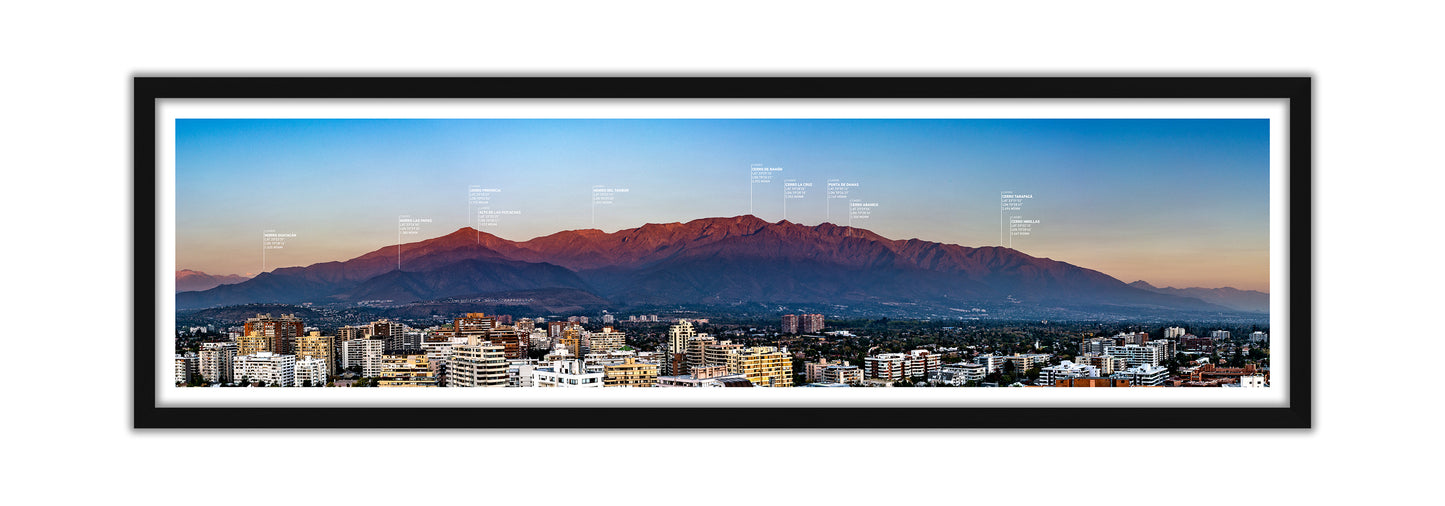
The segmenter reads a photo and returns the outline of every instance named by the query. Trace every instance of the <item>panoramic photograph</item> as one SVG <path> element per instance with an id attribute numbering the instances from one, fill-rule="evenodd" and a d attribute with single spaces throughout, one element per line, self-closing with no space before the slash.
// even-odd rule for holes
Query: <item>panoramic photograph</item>
<path id="1" fill-rule="evenodd" d="M 1266 388 L 1270 387 L 1270 127 L 1268 119 L 179 119 L 175 121 L 175 272 L 174 385 L 183 388 L 617 388 L 1079 388 Z"/>

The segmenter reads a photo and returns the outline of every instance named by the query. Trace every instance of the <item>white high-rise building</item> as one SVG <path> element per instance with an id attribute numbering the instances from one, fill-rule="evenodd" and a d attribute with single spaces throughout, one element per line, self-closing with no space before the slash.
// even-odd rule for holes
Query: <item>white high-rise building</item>
<path id="1" fill-rule="evenodd" d="M 1164 332 L 1164 339 L 1177 339 L 1183 337 L 1187 332 L 1185 328 L 1181 327 L 1167 327 Z"/>
<path id="2" fill-rule="evenodd" d="M 295 386 L 295 355 L 280 355 L 269 352 L 259 352 L 255 354 L 236 357 L 233 369 L 233 377 L 239 381 L 244 380 L 252 383 L 264 381 L 266 385 Z"/>
<path id="3" fill-rule="evenodd" d="M 379 377 L 381 369 L 381 358 L 384 352 L 385 341 L 381 339 L 354 339 L 342 343 L 342 368 L 360 367 L 362 377 Z"/>
<path id="4" fill-rule="evenodd" d="M 894 381 L 910 378 L 927 378 L 930 374 L 939 370 L 940 356 L 929 351 L 920 349 L 904 353 L 886 353 L 864 358 L 864 374 L 867 378 Z"/>
<path id="5" fill-rule="evenodd" d="M 1263 342 L 1268 340 L 1268 334 L 1264 332 L 1260 331 L 1253 331 L 1250 336 L 1250 342 Z"/>
<path id="6" fill-rule="evenodd" d="M 1158 347 L 1134 345 L 1126 345 L 1124 346 L 1114 346 L 1106 347 L 1105 354 L 1116 357 L 1123 358 L 1130 367 L 1141 365 L 1158 366 L 1161 360 L 1161 351 Z"/>
<path id="7" fill-rule="evenodd" d="M 536 368 L 532 374 L 534 387 L 553 388 L 603 388 L 604 371 L 588 372 L 584 366 L 581 360 L 558 360 L 547 366 Z"/>
<path id="8" fill-rule="evenodd" d="M 1041 368 L 1041 373 L 1039 377 L 1039 384 L 1052 386 L 1056 380 L 1078 378 L 1089 378 L 1100 377 L 1100 373 L 1099 368 L 1091 365 L 1076 363 L 1066 360 L 1057 365 Z"/>
<path id="9" fill-rule="evenodd" d="M 906 354 L 900 353 L 885 353 L 877 355 L 865 357 L 865 377 L 872 379 L 879 379 L 887 381 L 899 381 L 912 376 L 911 365 Z"/>
<path id="10" fill-rule="evenodd" d="M 1168 371 L 1165 367 L 1146 365 L 1139 365 L 1117 372 L 1111 376 L 1114 379 L 1125 379 L 1130 381 L 1132 386 L 1161 386 L 1168 378 Z"/>
<path id="11" fill-rule="evenodd" d="M 956 364 L 943 365 L 938 371 L 931 372 L 928 380 L 932 383 L 953 386 L 962 386 L 970 381 L 981 381 L 987 376 L 987 368 L 984 364 L 970 363 L 960 363 Z"/>
<path id="12" fill-rule="evenodd" d="M 911 376 L 914 378 L 927 378 L 928 375 L 936 371 L 940 368 L 941 359 L 940 355 L 927 350 L 920 349 L 916 349 L 908 352 L 908 358 L 911 363 Z"/>
<path id="13" fill-rule="evenodd" d="M 538 361 L 534 359 L 507 359 L 507 387 L 511 388 L 522 387 L 533 387 L 533 374 L 538 366 Z"/>
<path id="14" fill-rule="evenodd" d="M 1216 330 L 1211 332 L 1210 337 L 1215 340 L 1227 340 L 1231 339 L 1231 335 L 1230 331 L 1222 330 Z"/>
<path id="15" fill-rule="evenodd" d="M 295 366 L 295 375 L 294 382 L 296 386 L 307 386 L 318 387 L 325 386 L 328 381 L 328 375 L 327 360 L 309 356 L 296 361 Z"/>

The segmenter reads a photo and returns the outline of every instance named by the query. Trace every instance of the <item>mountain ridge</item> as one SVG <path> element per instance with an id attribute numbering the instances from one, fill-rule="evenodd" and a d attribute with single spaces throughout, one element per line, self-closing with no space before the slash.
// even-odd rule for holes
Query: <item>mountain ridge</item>
<path id="1" fill-rule="evenodd" d="M 248 282 L 178 295 L 177 307 L 244 302 L 338 302 L 379 299 L 402 302 L 472 293 L 555 288 L 584 291 L 621 306 L 641 304 L 714 304 L 747 302 L 804 303 L 910 301 L 943 304 L 1010 301 L 1041 305 L 1111 305 L 1213 311 L 1227 308 L 1198 299 L 1131 286 L 1105 273 L 999 246 L 972 247 L 913 239 L 892 240 L 866 229 L 825 223 L 813 226 L 743 215 L 667 223 L 651 223 L 610 233 L 595 229 L 566 230 L 518 242 L 467 227 L 430 239 L 380 248 L 351 259 L 278 269 Z"/>
<path id="2" fill-rule="evenodd" d="M 237 274 L 215 275 L 191 269 L 178 269 L 175 274 L 176 292 L 207 290 L 221 285 L 240 283 L 252 278 L 251 277 Z"/>
<path id="3" fill-rule="evenodd" d="M 1243 290 L 1229 286 L 1216 288 L 1198 287 L 1177 288 L 1172 286 L 1166 287 L 1157 287 L 1141 279 L 1128 284 L 1134 287 L 1159 293 L 1196 298 L 1203 301 L 1241 311 L 1267 313 L 1270 308 L 1270 293 L 1254 290 Z"/>

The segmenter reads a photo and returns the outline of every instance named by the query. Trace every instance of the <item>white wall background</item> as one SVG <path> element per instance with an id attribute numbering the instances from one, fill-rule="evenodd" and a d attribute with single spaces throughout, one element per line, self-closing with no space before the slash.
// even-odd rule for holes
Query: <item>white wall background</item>
<path id="1" fill-rule="evenodd" d="M 62 3 L 12 2 L 1 8 L 4 212 L 8 219 L 4 284 L 7 360 L 1 481 L 14 504 L 98 502 L 133 497 L 144 503 L 239 503 L 247 499 L 242 483 L 268 489 L 264 501 L 447 501 L 489 504 L 569 497 L 577 503 L 626 501 L 746 504 L 782 501 L 1016 503 L 1035 498 L 1095 504 L 1326 500 L 1331 504 L 1386 503 L 1425 493 L 1438 471 L 1437 380 L 1408 366 L 1430 360 L 1440 271 L 1433 251 L 1441 124 L 1438 16 L 1415 4 L 1379 1 L 1347 9 L 1310 2 L 991 2 L 981 7 L 905 2 L 781 6 L 773 2 L 729 2 L 685 7 L 679 2 L 538 3 L 523 9 L 422 2 Z M 770 431 L 409 432 L 137 431 L 130 430 L 130 75 L 153 74 L 763 74 L 1310 74 L 1316 77 L 1316 429 L 1308 431 Z M 685 455 L 632 468 L 556 474 L 543 466 L 560 448 Z M 384 470 L 361 458 L 315 459 L 360 447 L 414 452 L 416 467 Z M 1375 346 L 1401 360 L 1363 360 Z M 713 480 L 749 482 L 734 489 Z"/>

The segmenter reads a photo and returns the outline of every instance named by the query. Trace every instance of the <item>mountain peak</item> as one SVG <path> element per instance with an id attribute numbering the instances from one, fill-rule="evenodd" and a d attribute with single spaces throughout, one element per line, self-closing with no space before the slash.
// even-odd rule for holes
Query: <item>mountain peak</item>
<path id="1" fill-rule="evenodd" d="M 479 234 L 492 235 L 469 226 L 459 227 L 456 231 L 430 240 L 435 240 L 447 238 L 474 238 Z"/>
<path id="2" fill-rule="evenodd" d="M 699 223 L 731 223 L 747 225 L 765 225 L 769 222 L 751 214 L 745 214 L 731 217 L 703 218 L 689 221 L 688 224 Z"/>

